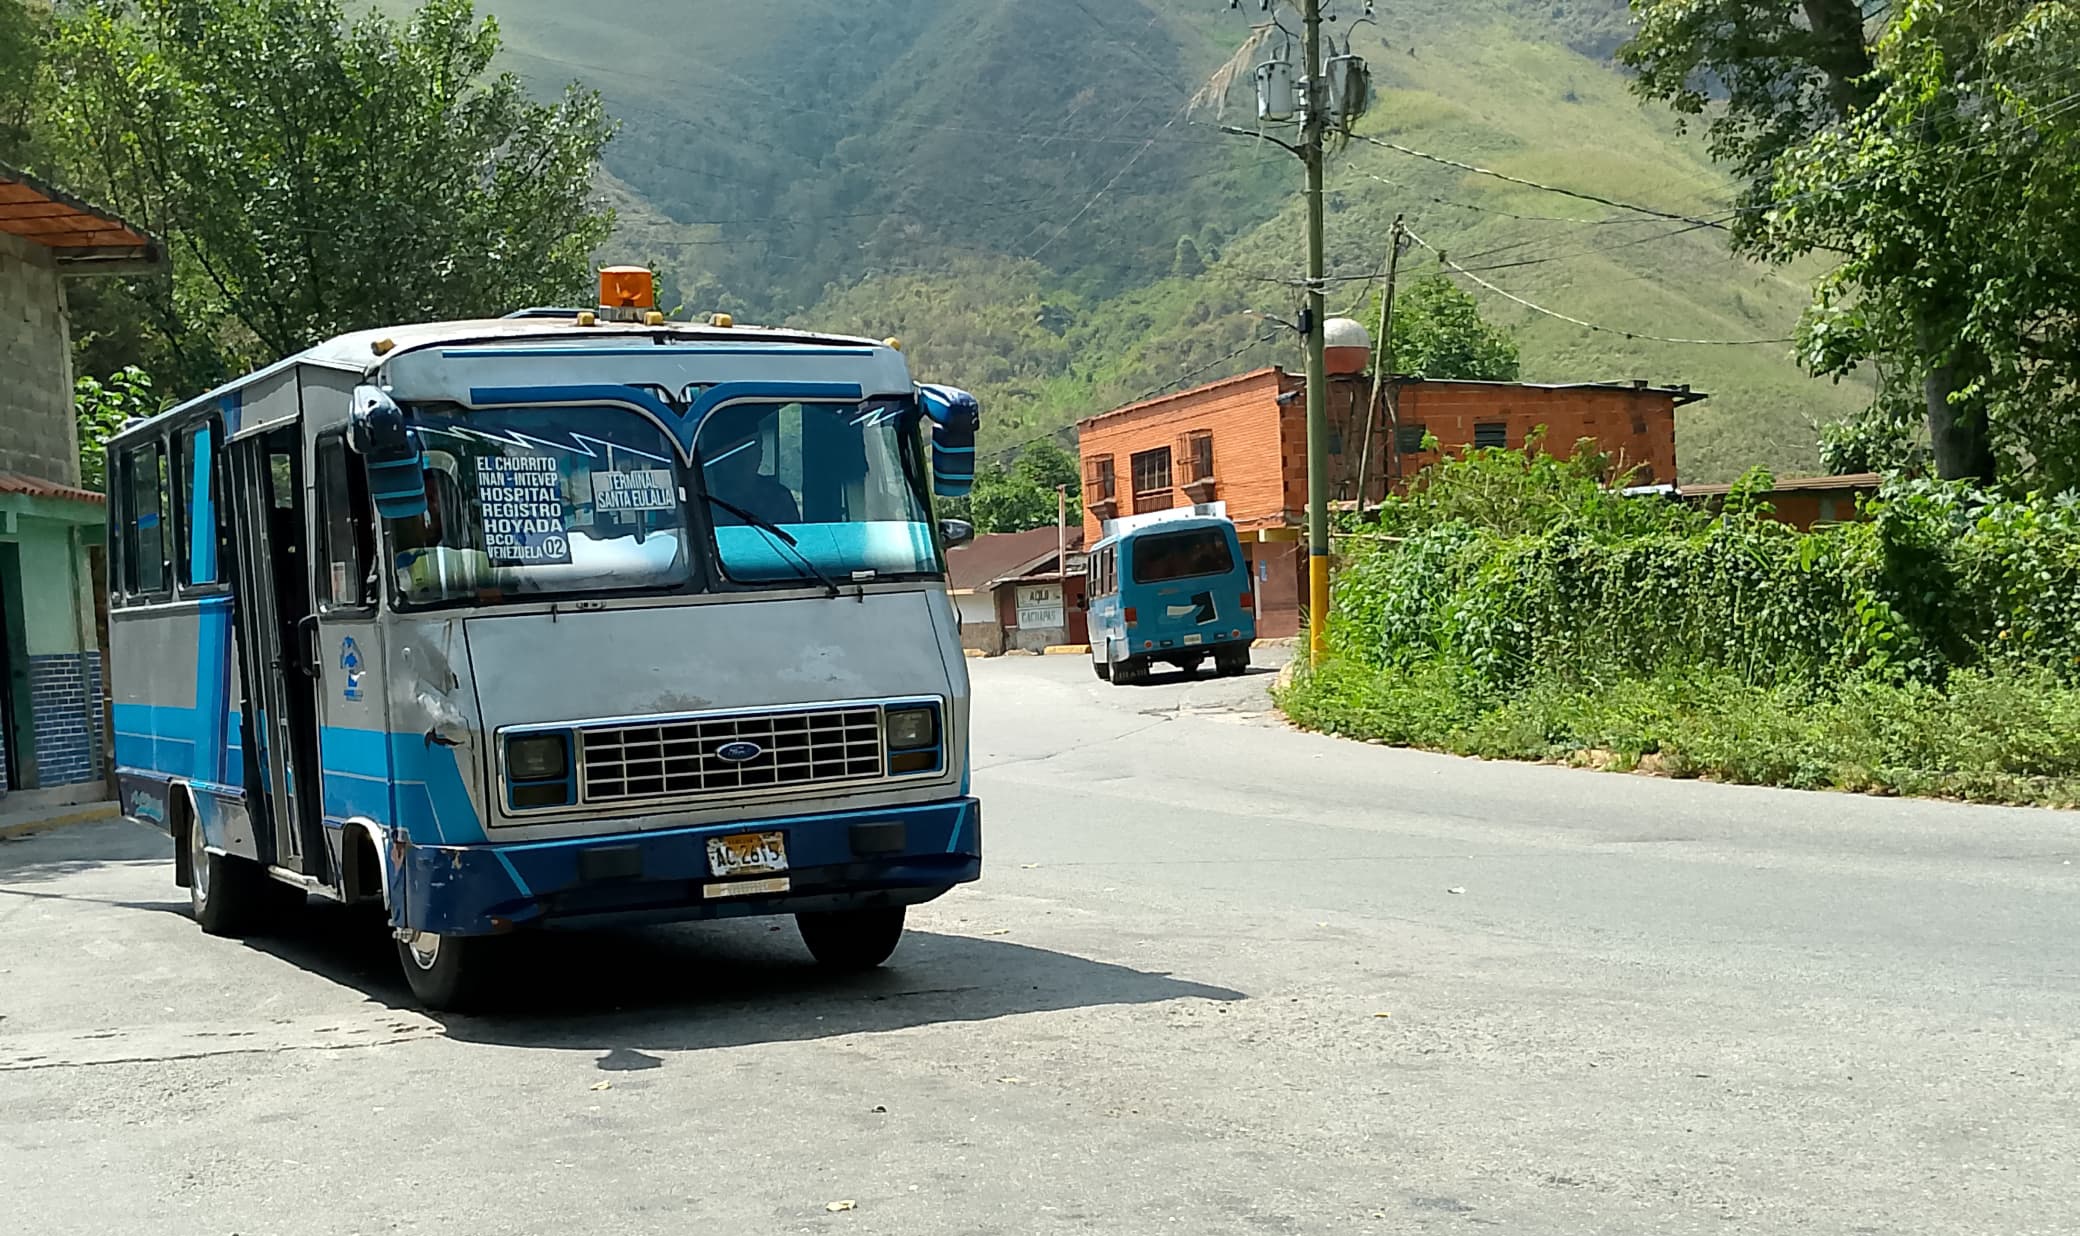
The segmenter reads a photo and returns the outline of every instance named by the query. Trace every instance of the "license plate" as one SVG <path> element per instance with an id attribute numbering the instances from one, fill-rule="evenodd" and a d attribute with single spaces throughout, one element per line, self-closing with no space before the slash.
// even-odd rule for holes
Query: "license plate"
<path id="1" fill-rule="evenodd" d="M 1188 646 L 1199 645 L 1203 642 L 1201 635 L 1192 634 L 1184 636 L 1183 643 Z"/>
<path id="2" fill-rule="evenodd" d="M 721 878 L 743 875 L 785 872 L 789 867 L 785 846 L 785 834 L 780 832 L 767 832 L 730 835 L 708 839 L 707 846 L 710 872 L 714 877 Z"/>

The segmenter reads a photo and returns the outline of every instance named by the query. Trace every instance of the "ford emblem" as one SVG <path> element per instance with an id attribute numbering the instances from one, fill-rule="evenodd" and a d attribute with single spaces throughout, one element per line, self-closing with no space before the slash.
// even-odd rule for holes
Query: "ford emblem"
<path id="1" fill-rule="evenodd" d="M 734 763 L 746 763 L 755 759 L 764 754 L 764 749 L 757 743 L 746 741 L 734 741 L 721 746 L 716 753 L 720 759 Z"/>

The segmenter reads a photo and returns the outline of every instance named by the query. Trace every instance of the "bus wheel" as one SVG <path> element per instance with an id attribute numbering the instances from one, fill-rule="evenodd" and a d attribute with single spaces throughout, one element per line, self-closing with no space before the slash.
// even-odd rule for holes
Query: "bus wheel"
<path id="1" fill-rule="evenodd" d="M 1219 675 L 1230 677 L 1243 675 L 1249 670 L 1251 660 L 1249 651 L 1246 647 L 1230 651 L 1224 650 L 1216 654 L 1216 668 Z"/>
<path id="2" fill-rule="evenodd" d="M 301 890 L 274 881 L 259 864 L 238 857 L 209 853 L 200 824 L 191 818 L 186 828 L 190 870 L 189 888 L 192 914 L 205 933 L 218 936 L 239 936 L 263 927 L 291 909 L 291 896 L 299 906 L 304 899 Z"/>
<path id="3" fill-rule="evenodd" d="M 825 968 L 844 973 L 860 972 L 880 966 L 894 951 L 904 930 L 905 906 L 894 906 L 831 912 L 797 914 L 796 919 L 801 937 L 816 961 Z"/>
<path id="4" fill-rule="evenodd" d="M 1114 668 L 1115 681 L 1128 684 L 1141 684 L 1147 680 L 1150 670 L 1150 663 L 1145 657 L 1129 657 Z"/>
<path id="5" fill-rule="evenodd" d="M 1094 674 L 1101 681 L 1110 681 L 1112 677 L 1112 668 L 1109 661 L 1099 659 L 1094 657 L 1092 664 Z"/>
<path id="6" fill-rule="evenodd" d="M 481 1006 L 492 982 L 499 938 L 482 936 L 447 936 L 419 931 L 408 940 L 396 941 L 400 963 L 415 998 L 435 1011 L 466 1011 Z"/>

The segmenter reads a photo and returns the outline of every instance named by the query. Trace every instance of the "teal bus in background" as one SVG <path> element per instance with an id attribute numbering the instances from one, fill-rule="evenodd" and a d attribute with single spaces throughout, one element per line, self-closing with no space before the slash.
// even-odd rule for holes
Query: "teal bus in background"
<path id="1" fill-rule="evenodd" d="M 1254 598 L 1247 565 L 1232 521 L 1180 508 L 1125 526 L 1116 520 L 1087 555 L 1087 600 L 1093 669 L 1099 678 L 1119 685 L 1144 681 L 1155 663 L 1167 663 L 1193 675 L 1211 658 L 1219 675 L 1234 676 L 1247 672 L 1256 632 Z"/>

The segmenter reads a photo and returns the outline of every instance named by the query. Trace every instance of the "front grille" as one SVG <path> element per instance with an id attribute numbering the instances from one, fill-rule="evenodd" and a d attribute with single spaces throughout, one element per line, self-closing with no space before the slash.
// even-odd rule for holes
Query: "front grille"
<path id="1" fill-rule="evenodd" d="M 867 707 L 714 717 L 584 729 L 579 738 L 584 800 L 595 803 L 645 799 L 724 795 L 740 791 L 809 786 L 882 777 L 883 761 L 880 709 Z M 748 760 L 725 760 L 719 752 L 733 744 L 755 744 L 760 752 Z"/>

